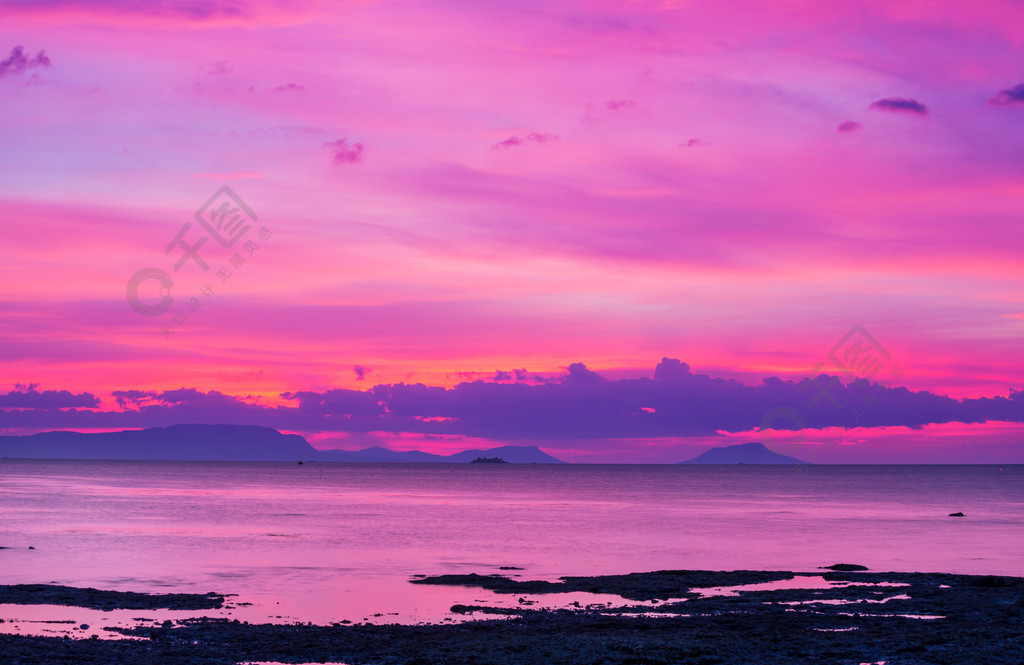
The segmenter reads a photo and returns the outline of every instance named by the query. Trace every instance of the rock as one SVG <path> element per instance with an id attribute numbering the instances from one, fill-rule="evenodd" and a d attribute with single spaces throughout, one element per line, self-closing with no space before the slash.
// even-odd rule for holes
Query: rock
<path id="1" fill-rule="evenodd" d="M 829 566 L 821 567 L 822 569 L 826 569 L 836 571 L 850 572 L 855 571 L 868 571 L 868 567 L 856 564 L 839 563 Z"/>
<path id="2" fill-rule="evenodd" d="M 83 630 L 87 630 L 90 628 L 89 624 L 86 624 L 84 623 L 80 625 L 80 629 Z"/>
<path id="3" fill-rule="evenodd" d="M 970 581 L 971 585 L 977 587 L 984 587 L 993 588 L 1015 586 L 1020 583 L 1020 579 L 1012 577 L 988 575 L 982 576 L 971 576 Z"/>
<path id="4" fill-rule="evenodd" d="M 963 512 L 954 512 L 956 513 L 951 513 L 947 516 L 952 517 L 963 517 L 965 516 Z"/>

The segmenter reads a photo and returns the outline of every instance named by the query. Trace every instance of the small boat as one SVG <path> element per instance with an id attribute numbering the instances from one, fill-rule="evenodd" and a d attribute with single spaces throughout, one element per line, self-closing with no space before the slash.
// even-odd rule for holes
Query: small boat
<path id="1" fill-rule="evenodd" d="M 469 463 L 499 463 L 508 464 L 505 460 L 500 457 L 483 457 L 479 456 Z"/>
<path id="2" fill-rule="evenodd" d="M 298 460 L 298 465 L 302 465 L 305 463 L 301 460 L 302 459 Z"/>

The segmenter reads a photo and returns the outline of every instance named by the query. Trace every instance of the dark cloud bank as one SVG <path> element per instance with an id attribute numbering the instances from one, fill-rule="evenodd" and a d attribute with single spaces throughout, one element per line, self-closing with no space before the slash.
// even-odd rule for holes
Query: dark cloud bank
<path id="1" fill-rule="evenodd" d="M 377 385 L 366 391 L 340 389 L 283 393 L 286 406 L 264 406 L 216 391 L 204 392 L 189 388 L 161 392 L 117 390 L 113 395 L 122 409 L 99 411 L 96 397 L 86 393 L 19 391 L 0 396 L 0 427 L 41 429 L 128 428 L 194 423 L 262 425 L 288 431 L 320 432 L 377 432 L 463 435 L 505 441 L 532 439 L 602 439 L 713 435 L 719 432 L 743 432 L 764 426 L 792 430 L 805 428 L 903 426 L 915 428 L 934 423 L 1024 422 L 1024 391 L 1012 391 L 1010 396 L 959 400 L 931 393 L 886 387 L 860 378 L 844 384 L 836 377 L 825 374 L 789 382 L 772 377 L 755 386 L 692 372 L 687 364 L 666 357 L 656 368 L 653 378 L 606 380 L 580 363 L 572 364 L 558 382 L 532 383 L 476 380 L 448 388 L 411 384 Z"/>

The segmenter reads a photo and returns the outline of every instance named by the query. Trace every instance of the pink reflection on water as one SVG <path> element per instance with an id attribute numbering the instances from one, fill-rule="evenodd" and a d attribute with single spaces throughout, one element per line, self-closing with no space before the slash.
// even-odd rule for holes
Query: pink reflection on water
<path id="1" fill-rule="evenodd" d="M 100 462 L 0 460 L 0 545 L 13 548 L 0 551 L 0 583 L 51 583 L 128 591 L 238 594 L 231 617 L 254 622 L 459 621 L 449 610 L 453 604 L 514 606 L 517 598 L 475 589 L 408 584 L 412 576 L 451 573 L 503 574 L 553 581 L 564 575 L 597 575 L 675 569 L 812 571 L 838 561 L 853 561 L 877 570 L 930 571 L 1018 575 L 1024 572 L 1024 557 L 1018 545 L 1024 538 L 1024 467 L 825 467 L 811 467 L 798 474 L 788 468 L 600 467 L 513 466 L 500 469 L 465 468 L 455 465 L 329 465 L 299 467 L 287 464 Z M 746 589 L 829 588 L 819 573 Z M 540 604 L 616 602 L 607 598 L 531 598 Z M 703 594 L 734 593 L 736 588 L 702 589 Z M 961 509 L 968 517 L 954 520 L 945 515 Z"/>

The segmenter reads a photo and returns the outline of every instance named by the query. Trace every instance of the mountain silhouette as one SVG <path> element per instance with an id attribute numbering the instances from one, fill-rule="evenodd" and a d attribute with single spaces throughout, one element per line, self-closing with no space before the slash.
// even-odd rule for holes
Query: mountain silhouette
<path id="1" fill-rule="evenodd" d="M 759 442 L 751 442 L 742 444 L 713 448 L 690 460 L 679 462 L 679 464 L 811 464 L 796 458 L 776 453 L 772 451 Z"/>
<path id="2" fill-rule="evenodd" d="M 499 456 L 511 463 L 565 463 L 532 446 L 502 446 L 485 450 L 469 450 L 445 456 L 419 451 L 393 451 L 379 446 L 357 451 L 319 450 L 310 445 L 302 436 L 282 433 L 274 429 L 260 426 L 188 424 L 104 433 L 87 433 L 71 431 L 52 431 L 23 436 L 0 436 L 0 457 L 53 459 L 57 458 L 76 459 L 199 461 L 295 461 L 299 460 L 355 462 L 458 463 L 467 463 L 478 456 Z"/>
<path id="3" fill-rule="evenodd" d="M 330 450 L 320 450 L 310 455 L 311 459 L 326 461 L 367 462 L 441 463 L 467 463 L 479 456 L 498 456 L 511 463 L 552 463 L 561 464 L 565 462 L 547 454 L 535 446 L 514 446 L 508 445 L 484 450 L 475 449 L 463 451 L 449 455 L 440 455 L 418 451 L 393 451 L 379 446 L 356 451 Z"/>

